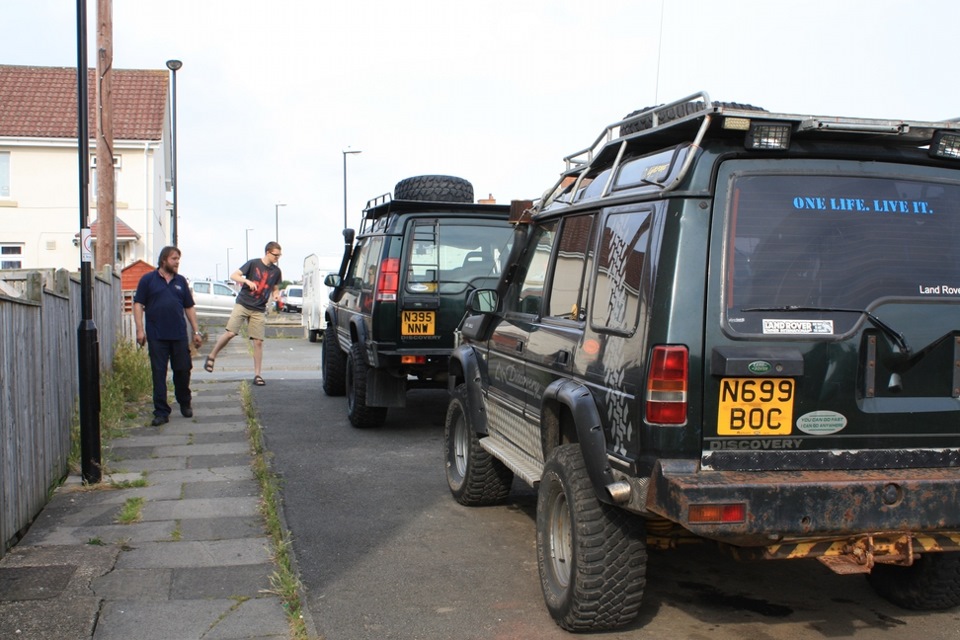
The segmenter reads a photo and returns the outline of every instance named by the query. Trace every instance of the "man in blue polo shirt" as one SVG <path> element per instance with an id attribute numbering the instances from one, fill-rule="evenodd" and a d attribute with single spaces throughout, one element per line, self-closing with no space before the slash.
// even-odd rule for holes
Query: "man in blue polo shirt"
<path id="1" fill-rule="evenodd" d="M 134 298 L 133 307 L 137 345 L 147 344 L 151 363 L 153 387 L 154 416 L 151 426 L 159 426 L 168 422 L 171 409 L 167 401 L 167 362 L 171 364 L 175 394 L 181 413 L 184 417 L 192 417 L 190 382 L 192 363 L 185 316 L 192 328 L 194 344 L 199 347 L 202 341 L 191 291 L 185 278 L 178 274 L 181 251 L 173 246 L 166 246 L 160 252 L 158 269 L 145 274 L 139 282 Z M 144 327 L 144 314 L 147 322 Z"/>

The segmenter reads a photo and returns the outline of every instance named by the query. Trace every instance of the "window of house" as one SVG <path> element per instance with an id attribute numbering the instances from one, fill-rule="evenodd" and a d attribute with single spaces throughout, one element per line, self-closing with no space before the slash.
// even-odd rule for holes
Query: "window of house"
<path id="1" fill-rule="evenodd" d="M 22 269 L 23 246 L 19 244 L 5 244 L 0 246 L 0 269 Z"/>
<path id="2" fill-rule="evenodd" d="M 0 197 L 6 198 L 10 197 L 10 152 L 0 152 Z"/>
<path id="3" fill-rule="evenodd" d="M 90 172 L 90 183 L 91 197 L 97 199 L 97 189 L 98 185 L 97 170 L 97 159 L 96 155 L 91 155 Z M 114 194 L 116 195 L 119 191 L 119 182 L 121 165 L 121 156 L 113 156 L 114 174 Z"/>

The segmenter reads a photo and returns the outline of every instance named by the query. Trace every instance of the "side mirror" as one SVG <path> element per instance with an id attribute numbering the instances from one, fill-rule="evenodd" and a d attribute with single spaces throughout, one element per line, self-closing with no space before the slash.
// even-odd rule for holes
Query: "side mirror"
<path id="1" fill-rule="evenodd" d="M 330 273 L 325 276 L 324 280 L 324 284 L 329 287 L 338 288 L 341 284 L 341 279 L 339 274 L 335 273 Z"/>
<path id="2" fill-rule="evenodd" d="M 467 310 L 477 313 L 484 314 L 488 314 L 496 311 L 499 305 L 499 296 L 496 290 L 490 289 L 479 289 L 474 291 L 468 296 L 467 305 Z"/>
<path id="3" fill-rule="evenodd" d="M 342 233 L 344 238 L 344 245 L 352 245 L 354 241 L 355 237 L 355 230 L 351 228 L 345 228 Z"/>

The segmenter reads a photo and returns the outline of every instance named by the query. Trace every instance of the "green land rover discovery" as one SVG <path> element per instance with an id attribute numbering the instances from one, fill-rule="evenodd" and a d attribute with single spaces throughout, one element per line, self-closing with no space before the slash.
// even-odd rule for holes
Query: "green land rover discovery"
<path id="1" fill-rule="evenodd" d="M 515 476 L 538 489 L 536 524 L 538 564 L 547 608 L 560 626 L 572 631 L 618 627 L 636 618 L 647 578 L 647 548 L 673 548 L 686 539 L 708 541 L 742 559 L 816 558 L 839 573 L 863 573 L 880 594 L 905 608 L 946 609 L 960 601 L 960 123 L 782 114 L 736 104 L 713 103 L 705 93 L 641 111 L 606 128 L 592 145 L 568 157 L 560 179 L 516 225 L 516 240 L 497 286 L 474 292 L 450 366 L 451 399 L 445 429 L 447 482 L 456 501 L 472 506 L 505 500 Z"/>
<path id="2" fill-rule="evenodd" d="M 393 197 L 389 193 L 368 202 L 358 235 L 351 229 L 344 230 L 345 251 L 340 273 L 327 276 L 324 284 L 334 288 L 326 314 L 321 365 L 324 391 L 328 396 L 347 395 L 349 421 L 356 428 L 377 427 L 384 422 L 389 407 L 405 407 L 407 389 L 416 386 L 445 386 L 447 378 L 448 358 L 454 344 L 454 334 L 464 315 L 466 298 L 474 289 L 494 286 L 513 238 L 508 205 L 473 204 L 473 185 L 461 178 L 431 175 L 408 178 L 396 184 Z"/>

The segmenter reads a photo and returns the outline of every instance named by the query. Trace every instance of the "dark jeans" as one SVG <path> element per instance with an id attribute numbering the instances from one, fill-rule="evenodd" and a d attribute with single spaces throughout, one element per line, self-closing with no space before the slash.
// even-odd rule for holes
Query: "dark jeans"
<path id="1" fill-rule="evenodd" d="M 171 365 L 176 400 L 181 407 L 189 407 L 191 403 L 191 392 L 189 387 L 191 375 L 192 362 L 190 354 L 189 344 L 187 340 L 174 341 L 168 340 L 148 340 L 148 347 L 152 373 L 153 387 L 154 416 L 170 416 L 171 408 L 167 401 L 167 386 L 166 379 L 168 361 Z"/>

